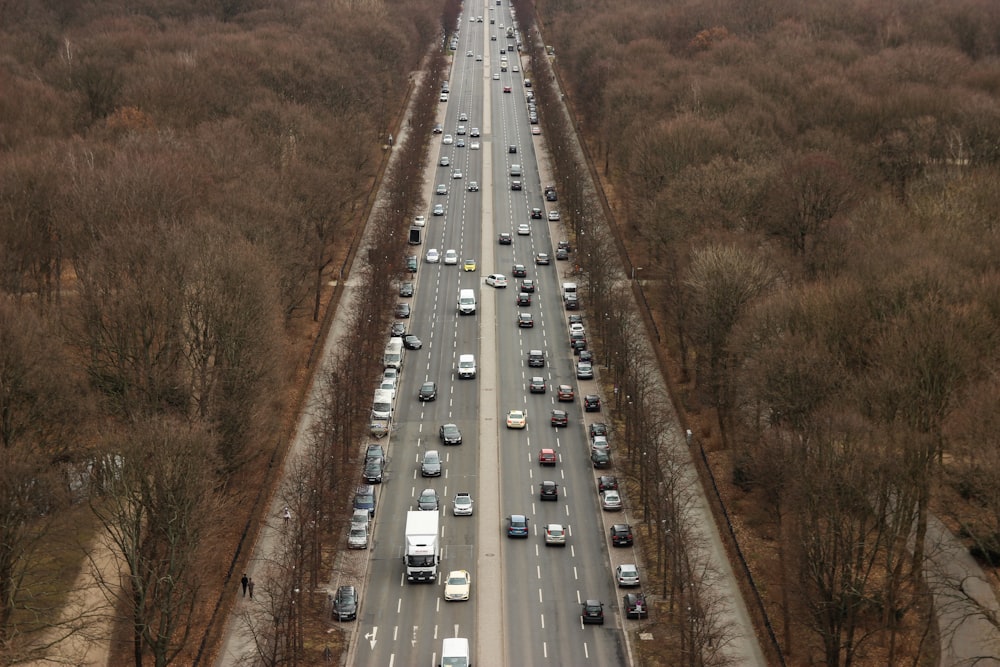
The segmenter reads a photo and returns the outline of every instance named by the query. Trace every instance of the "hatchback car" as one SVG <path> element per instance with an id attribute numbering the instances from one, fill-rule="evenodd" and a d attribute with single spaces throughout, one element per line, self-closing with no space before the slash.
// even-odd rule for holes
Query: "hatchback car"
<path id="1" fill-rule="evenodd" d="M 573 401 L 575 397 L 575 393 L 572 386 L 564 384 L 558 385 L 557 394 L 558 401 Z"/>
<path id="2" fill-rule="evenodd" d="M 570 346 L 573 351 L 574 355 L 578 355 L 581 352 L 587 349 L 587 343 L 586 339 L 582 338 L 577 338 L 570 341 Z M 571 307 L 567 301 L 567 308 Z"/>
<path id="3" fill-rule="evenodd" d="M 456 424 L 450 423 L 441 426 L 439 430 L 439 437 L 444 445 L 458 445 L 462 444 L 462 434 Z"/>
<path id="4" fill-rule="evenodd" d="M 564 427 L 568 426 L 568 416 L 566 412 L 562 410 L 552 410 L 551 415 L 551 425 L 554 427 Z"/>
<path id="5" fill-rule="evenodd" d="M 507 533 L 508 537 L 528 537 L 528 527 L 529 519 L 523 515 L 515 514 L 507 518 L 508 525 L 507 528 Z"/>
<path id="6" fill-rule="evenodd" d="M 600 493 L 602 509 L 606 511 L 619 511 L 623 508 L 620 493 L 616 490 L 607 490 Z"/>
<path id="7" fill-rule="evenodd" d="M 422 348 L 422 342 L 416 335 L 410 334 L 403 337 L 404 347 L 409 350 L 418 350 Z"/>
<path id="8" fill-rule="evenodd" d="M 421 476 L 426 477 L 436 477 L 441 476 L 442 468 L 441 459 L 438 450 L 429 450 L 424 453 L 421 465 Z"/>
<path id="9" fill-rule="evenodd" d="M 533 328 L 533 318 L 531 314 L 532 313 L 522 312 L 517 314 L 517 323 L 519 328 Z"/>
<path id="10" fill-rule="evenodd" d="M 426 227 L 426 220 L 425 216 L 421 215 L 416 215 L 413 220 L 412 225 L 418 227 Z"/>
<path id="11" fill-rule="evenodd" d="M 541 466 L 555 466 L 557 462 L 557 456 L 554 450 L 549 448 L 542 448 L 538 455 L 538 461 Z"/>
<path id="12" fill-rule="evenodd" d="M 507 288 L 507 278 L 502 274 L 491 274 L 487 276 L 485 281 L 487 285 L 492 286 L 496 288 Z"/>
<path id="13" fill-rule="evenodd" d="M 394 316 L 398 318 L 410 318 L 410 306 L 405 303 L 400 303 L 395 306 L 394 311 Z"/>
<path id="14" fill-rule="evenodd" d="M 583 380 L 593 379 L 594 375 L 593 370 L 592 363 L 588 361 L 581 361 L 577 363 L 577 378 Z"/>
<path id="15" fill-rule="evenodd" d="M 383 457 L 369 457 L 365 460 L 363 475 L 364 481 L 371 484 L 380 484 L 383 480 L 385 460 Z"/>
<path id="16" fill-rule="evenodd" d="M 508 429 L 524 429 L 526 426 L 526 413 L 522 410 L 510 410 L 507 415 L 506 420 L 506 425 Z"/>
<path id="17" fill-rule="evenodd" d="M 550 210 L 547 215 L 548 220 L 554 222 L 560 220 L 560 215 L 558 210 Z"/>
<path id="18" fill-rule="evenodd" d="M 436 382 L 429 381 L 422 384 L 418 393 L 418 399 L 421 401 L 432 401 L 436 399 L 437 391 Z"/>
<path id="19" fill-rule="evenodd" d="M 545 360 L 544 353 L 540 350 L 529 350 L 527 361 L 529 367 L 545 367 Z"/>
<path id="20" fill-rule="evenodd" d="M 446 265 L 458 265 L 458 256 L 457 252 L 453 249 L 449 249 L 445 251 L 443 258 L 443 263 Z"/>
<path id="21" fill-rule="evenodd" d="M 592 394 L 584 396 L 584 408 L 586 412 L 597 412 L 601 410 L 601 402 L 599 396 Z"/>
<path id="22" fill-rule="evenodd" d="M 428 263 L 436 263 L 440 262 L 440 254 L 438 250 L 433 248 L 428 250 L 425 257 L 425 261 Z"/>
<path id="23" fill-rule="evenodd" d="M 519 293 L 516 299 L 516 304 L 519 306 L 531 306 L 531 294 L 524 292 L 519 292 Z"/>
<path id="24" fill-rule="evenodd" d="M 634 587 L 640 585 L 639 575 L 636 565 L 632 564 L 621 564 L 616 569 L 616 577 L 619 587 Z"/>
<path id="25" fill-rule="evenodd" d="M 508 232 L 501 232 L 498 236 L 498 241 L 500 245 L 512 245 L 512 235 Z"/>
<path id="26" fill-rule="evenodd" d="M 520 223 L 517 229 L 517 235 L 530 235 L 531 231 L 530 225 L 526 223 Z"/>
<path id="27" fill-rule="evenodd" d="M 464 137 L 460 136 L 456 139 L 455 145 L 457 148 L 461 148 L 466 146 L 465 142 Z"/>
<path id="28" fill-rule="evenodd" d="M 566 310 L 579 310 L 579 300 L 576 294 L 568 294 L 564 296 L 564 303 Z M 584 345 L 585 348 L 585 342 Z"/>
<path id="29" fill-rule="evenodd" d="M 545 394 L 547 387 L 544 378 L 540 376 L 532 376 L 529 381 L 529 393 L 538 393 Z"/>
<path id="30" fill-rule="evenodd" d="M 503 89 L 503 93 L 511 93 L 512 91 L 512 87 L 510 86 L 504 86 Z"/>
<path id="31" fill-rule="evenodd" d="M 619 487 L 616 477 L 607 475 L 602 475 L 597 478 L 597 486 L 599 492 L 607 490 L 617 490 Z"/>
<path id="32" fill-rule="evenodd" d="M 468 571 L 464 570 L 456 570 L 449 573 L 446 580 L 444 596 L 446 601 L 464 601 L 469 599 L 470 595 L 471 581 L 471 577 Z"/>
<path id="33" fill-rule="evenodd" d="M 462 270 L 466 272 L 472 272 L 476 271 L 477 267 L 477 263 L 475 259 L 466 259 L 463 263 Z"/>
<path id="34" fill-rule="evenodd" d="M 528 293 L 535 293 L 535 284 L 533 279 L 523 279 L 521 282 L 520 291 Z"/>
<path id="35" fill-rule="evenodd" d="M 414 284 L 411 282 L 402 282 L 399 287 L 399 296 L 405 298 L 413 296 L 414 292 Z"/>
<path id="36" fill-rule="evenodd" d="M 628 524 L 613 524 L 610 529 L 610 536 L 613 547 L 627 547 L 633 545 L 633 536 L 631 528 Z"/>
<path id="37" fill-rule="evenodd" d="M 458 516 L 471 516 L 473 513 L 473 501 L 470 494 L 467 492 L 457 492 L 453 501 L 453 515 Z"/>
<path id="38" fill-rule="evenodd" d="M 623 596 L 623 607 L 625 611 L 626 618 L 631 619 L 640 619 L 648 617 L 648 607 L 643 593 L 628 593 Z"/>
<path id="39" fill-rule="evenodd" d="M 545 542 L 546 546 L 552 545 L 557 546 L 566 546 L 566 529 L 560 524 L 548 524 L 545 529 Z"/>
<path id="40" fill-rule="evenodd" d="M 531 219 L 542 219 L 543 215 L 542 209 L 536 207 L 531 209 L 530 216 Z"/>
<path id="41" fill-rule="evenodd" d="M 526 267 L 522 264 L 514 264 L 512 267 L 512 277 L 526 277 Z"/>
<path id="42" fill-rule="evenodd" d="M 423 490 L 418 497 L 417 509 L 423 511 L 437 511 L 439 508 L 439 500 L 436 491 L 428 488 Z"/>
<path id="43" fill-rule="evenodd" d="M 601 435 L 607 436 L 609 434 L 609 430 L 607 424 L 600 422 L 594 422 L 589 425 L 588 430 L 589 437 L 593 438 L 594 436 Z"/>
<path id="44" fill-rule="evenodd" d="M 585 601 L 582 605 L 581 619 L 583 624 L 597 624 L 604 625 L 604 620 L 603 605 L 600 601 L 591 599 Z"/>
<path id="45" fill-rule="evenodd" d="M 357 615 L 359 598 L 355 586 L 339 586 L 333 602 L 333 617 L 340 621 L 344 621 L 356 619 Z"/>
<path id="46" fill-rule="evenodd" d="M 542 481 L 539 486 L 539 498 L 543 501 L 554 501 L 558 500 L 558 484 L 552 481 Z"/>
<path id="47" fill-rule="evenodd" d="M 591 461 L 594 468 L 606 468 L 610 467 L 611 462 L 609 453 L 605 451 L 597 450 L 591 452 Z"/>

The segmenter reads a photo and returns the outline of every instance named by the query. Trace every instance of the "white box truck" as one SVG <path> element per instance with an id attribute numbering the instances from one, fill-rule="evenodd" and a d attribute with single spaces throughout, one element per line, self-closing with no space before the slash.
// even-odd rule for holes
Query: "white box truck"
<path id="1" fill-rule="evenodd" d="M 437 577 L 439 533 L 439 512 L 408 511 L 405 530 L 404 557 L 407 581 L 412 582 L 435 582 Z"/>
<path id="2" fill-rule="evenodd" d="M 403 363 L 403 342 L 402 338 L 396 337 L 391 337 L 384 350 L 384 358 L 383 360 L 384 368 L 394 368 L 401 371 Z"/>

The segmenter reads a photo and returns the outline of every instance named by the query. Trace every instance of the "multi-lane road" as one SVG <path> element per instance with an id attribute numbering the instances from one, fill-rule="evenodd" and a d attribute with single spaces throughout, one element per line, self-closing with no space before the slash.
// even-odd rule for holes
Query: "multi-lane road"
<path id="1" fill-rule="evenodd" d="M 427 218 L 416 285 L 408 327 L 424 341 L 423 349 L 406 354 L 397 396 L 387 475 L 380 488 L 370 567 L 352 656 L 356 665 L 437 665 L 444 637 L 468 636 L 477 665 L 623 665 L 629 663 L 601 511 L 597 497 L 580 396 L 597 391 L 594 381 L 577 381 L 560 291 L 560 264 L 535 266 L 535 252 L 555 252 L 549 221 L 528 219 L 531 207 L 544 208 L 541 179 L 526 108 L 524 73 L 511 71 L 521 63 L 505 30 L 512 22 L 509 3 L 467 6 L 460 21 L 448 100 L 439 113 L 444 132 L 458 139 L 457 127 L 479 128 L 481 137 L 464 136 L 465 147 L 432 142 Z M 402 559 L 405 518 L 423 488 L 435 488 L 441 498 L 441 580 L 451 570 L 466 569 L 473 575 L 470 601 L 444 603 L 443 584 L 407 584 Z M 530 308 L 515 305 L 520 280 L 510 276 L 513 263 L 524 264 L 537 286 Z M 605 602 L 605 625 L 581 625 L 580 602 L 593 597 Z M 428 448 L 441 451 L 444 462 L 441 478 L 421 478 L 419 461 Z M 529 539 L 507 539 L 505 517 L 517 513 L 530 517 Z M 473 517 L 453 517 L 450 502 L 457 491 L 470 491 L 476 503 Z M 475 380 L 459 380 L 454 371 L 459 354 L 475 353 L 480 370 Z M 569 534 L 566 548 L 544 546 L 543 529 L 547 523 L 563 523 Z M 472 287 L 480 300 L 475 316 L 459 316 L 456 307 L 458 291 Z M 437 427 L 450 421 L 461 427 L 464 443 L 459 446 L 442 446 Z M 459 265 L 427 264 L 423 258 L 429 248 L 458 251 Z M 503 422 L 509 409 L 526 409 L 529 421 L 525 430 L 508 430 Z M 539 502 L 538 485 L 545 478 L 561 485 L 558 502 Z M 540 448 L 554 448 L 559 458 L 556 468 L 539 468 L 536 458 Z M 576 389 L 576 402 L 556 404 L 555 386 L 568 383 Z M 557 406 L 570 412 L 568 428 L 552 429 L 549 412 Z M 424 403 L 416 398 L 424 381 L 438 382 L 438 400 Z M 524 190 L 511 191 L 509 171 L 512 163 L 522 165 Z M 483 280 L 489 273 L 504 273 L 511 284 L 505 290 L 488 287 Z M 543 369 L 527 367 L 528 349 L 543 349 L 547 362 Z M 549 388 L 545 394 L 528 393 L 529 378 L 541 374 Z M 518 310 L 533 314 L 534 328 L 517 328 Z M 496 243 L 499 231 L 513 234 L 511 246 Z M 445 216 L 431 216 L 429 208 L 439 202 L 446 206 Z M 511 67 L 500 72 L 501 47 L 507 51 Z M 477 271 L 462 271 L 464 259 L 477 259 Z M 529 236 L 515 233 L 521 223 L 531 224 Z M 437 184 L 446 184 L 448 195 L 434 194 Z M 472 179 L 481 184 L 478 193 L 466 189 Z M 450 166 L 438 167 L 441 156 L 449 156 Z M 463 178 L 451 178 L 457 168 Z"/>

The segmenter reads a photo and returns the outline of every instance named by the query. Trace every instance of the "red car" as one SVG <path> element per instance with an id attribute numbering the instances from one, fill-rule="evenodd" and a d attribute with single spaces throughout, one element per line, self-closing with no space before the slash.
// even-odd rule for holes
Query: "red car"
<path id="1" fill-rule="evenodd" d="M 513 91 L 512 90 L 511 86 L 504 86 L 503 88 L 503 92 L 506 93 L 510 93 Z"/>
<path id="2" fill-rule="evenodd" d="M 562 410 L 552 410 L 551 417 L 551 425 L 554 427 L 564 427 L 568 426 L 568 416 L 566 412 Z"/>
<path id="3" fill-rule="evenodd" d="M 575 396 L 573 388 L 569 385 L 562 384 L 558 386 L 557 395 L 559 401 L 573 401 Z"/>
<path id="4" fill-rule="evenodd" d="M 553 449 L 541 449 L 538 455 L 538 461 L 540 465 L 544 465 L 555 466 L 557 462 L 557 457 Z"/>

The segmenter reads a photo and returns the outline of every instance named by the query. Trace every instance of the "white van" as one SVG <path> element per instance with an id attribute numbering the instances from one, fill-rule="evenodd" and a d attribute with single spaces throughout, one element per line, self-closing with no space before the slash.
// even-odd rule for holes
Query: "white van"
<path id="1" fill-rule="evenodd" d="M 514 178 L 521 177 L 522 173 L 522 169 L 520 164 L 512 164 L 510 168 L 510 176 Z"/>
<path id="2" fill-rule="evenodd" d="M 457 371 L 459 379 L 472 379 L 476 377 L 476 364 L 474 355 L 470 354 L 463 354 L 459 356 L 458 368 Z"/>
<path id="3" fill-rule="evenodd" d="M 376 389 L 374 395 L 372 409 L 372 419 L 377 420 L 391 420 L 392 416 L 392 406 L 393 392 L 383 389 Z"/>
<path id="4" fill-rule="evenodd" d="M 444 638 L 442 646 L 441 658 L 439 663 L 439 667 L 471 667 L 472 664 L 470 655 L 469 642 L 467 638 Z"/>
<path id="5" fill-rule="evenodd" d="M 569 294 L 577 294 L 577 286 L 575 283 L 567 282 L 562 284 L 563 294 L 563 299 Z"/>
<path id="6" fill-rule="evenodd" d="M 476 300 L 475 291 L 472 289 L 460 289 L 457 305 L 458 312 L 462 315 L 475 314 L 476 310 Z"/>
<path id="7" fill-rule="evenodd" d="M 403 363 L 403 339 L 396 337 L 389 339 L 384 351 L 384 356 L 383 363 L 385 368 L 394 368 L 401 371 Z"/>

